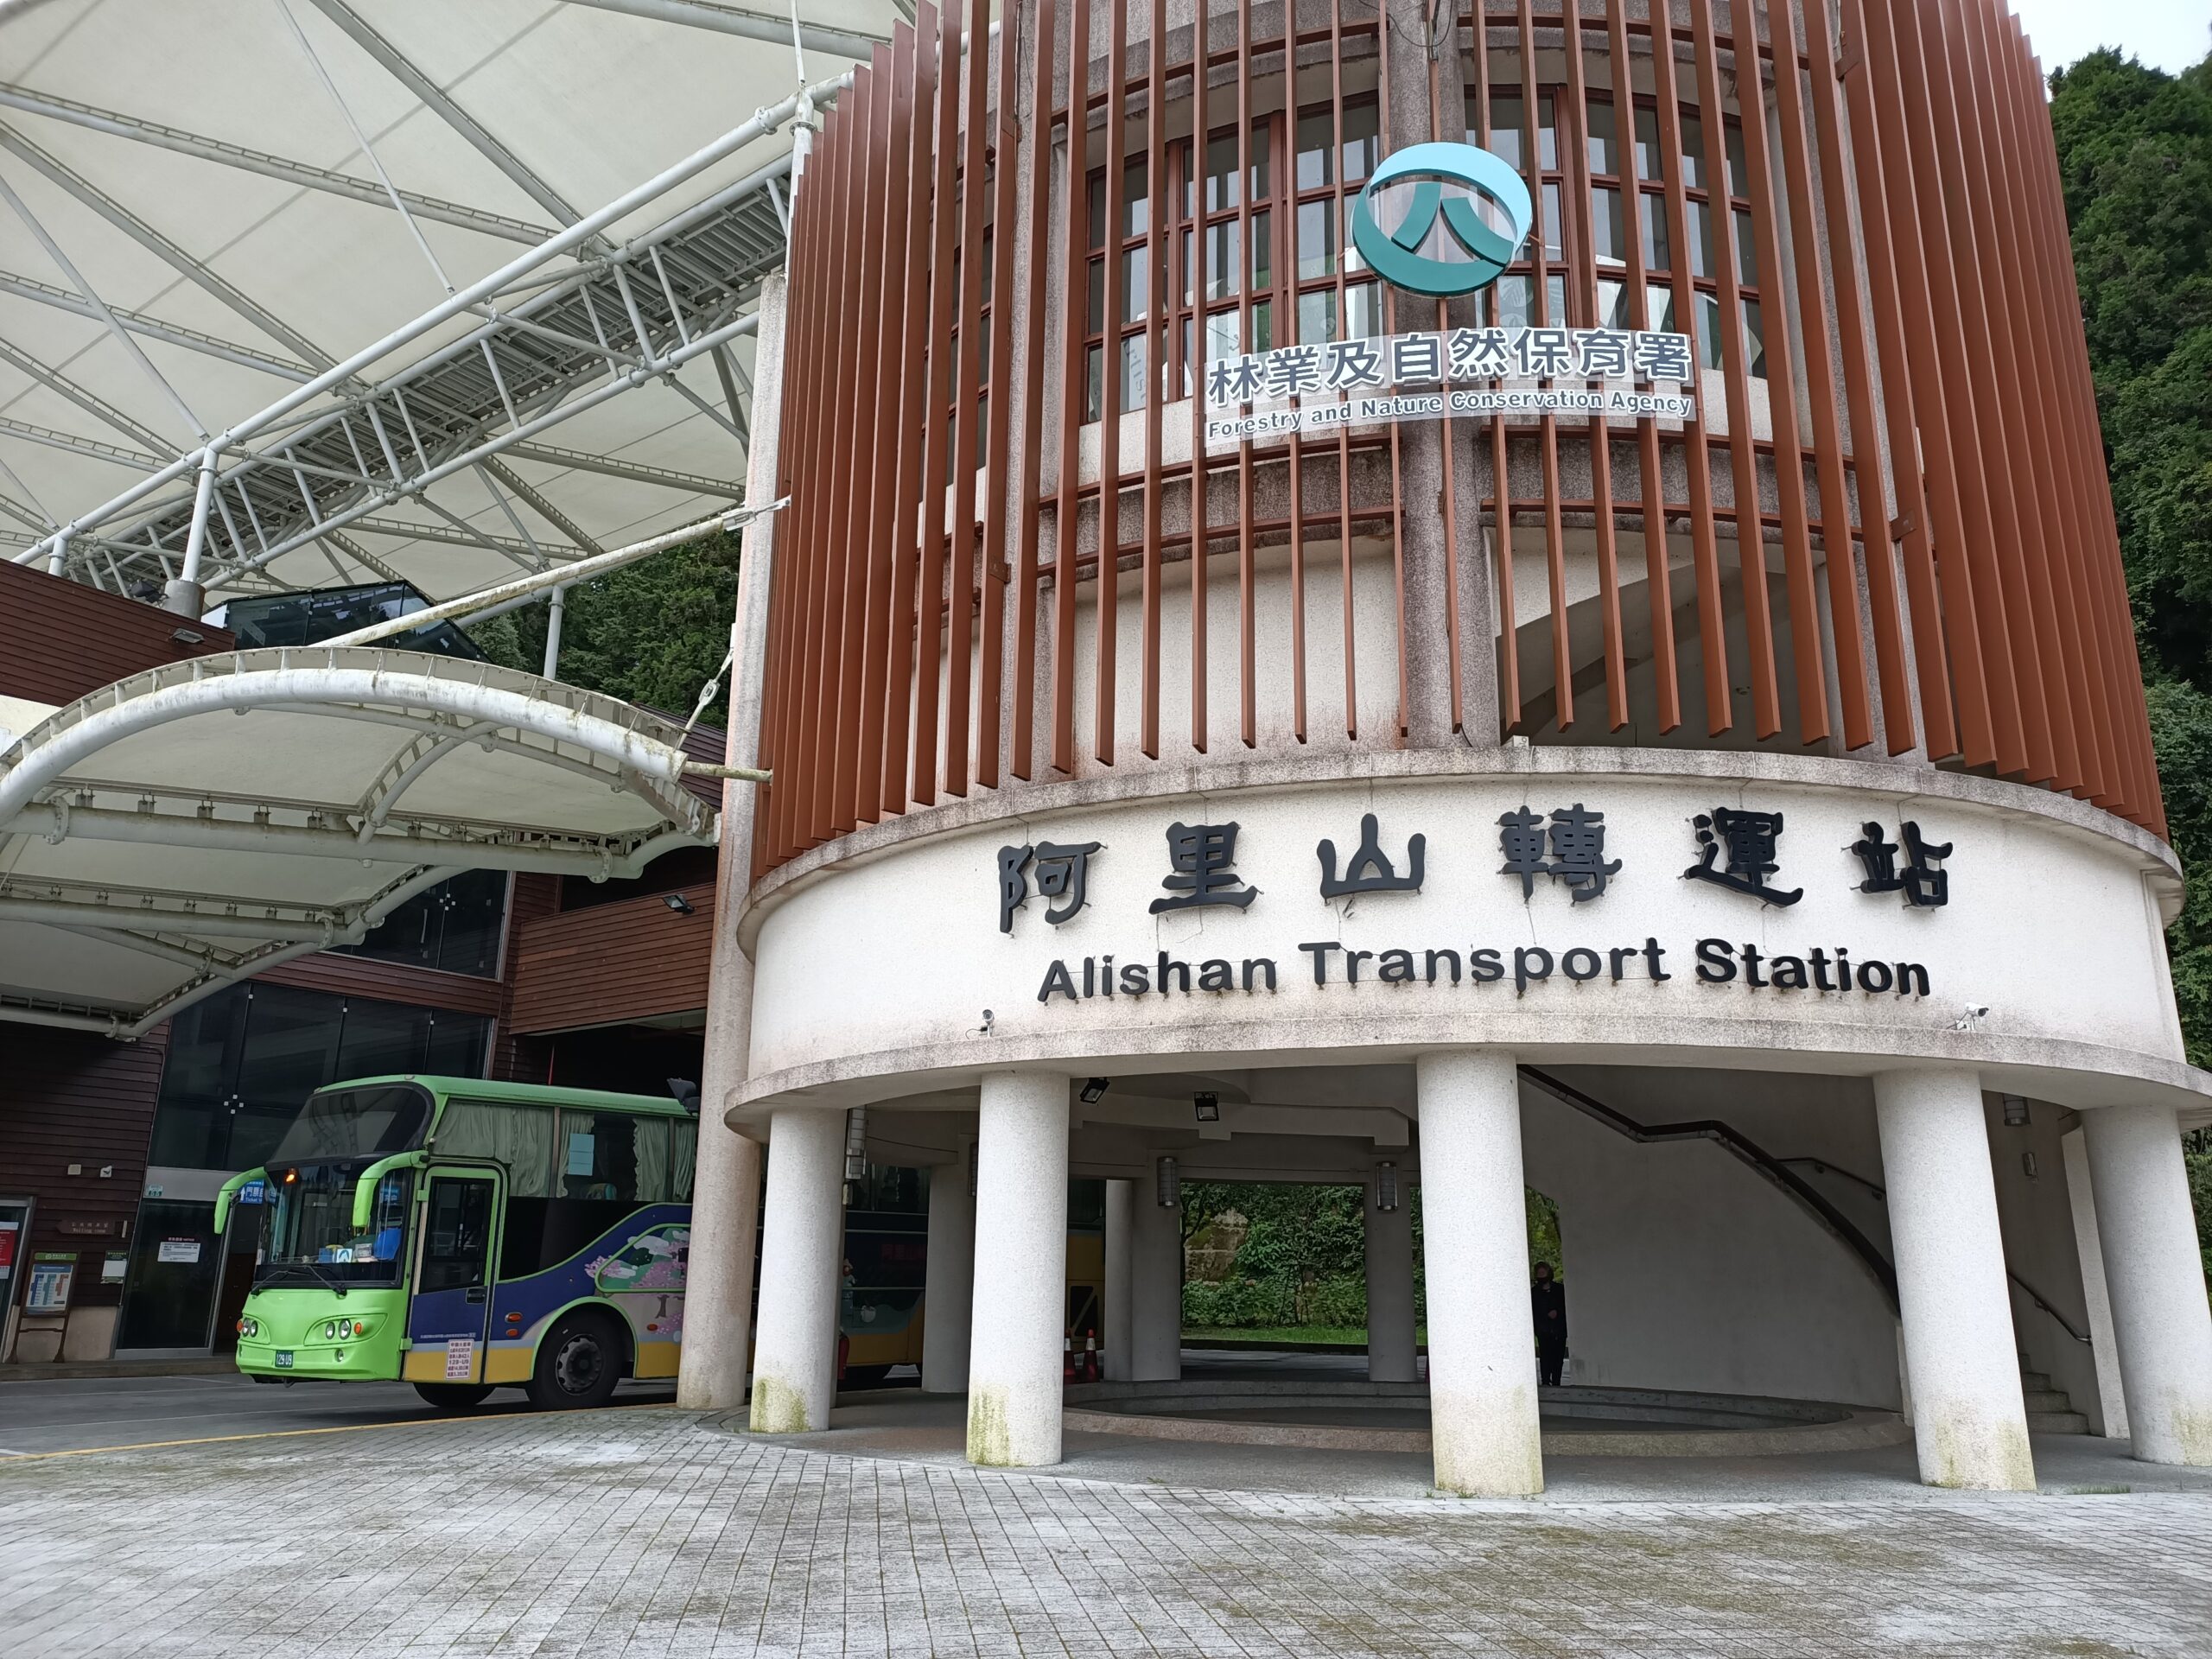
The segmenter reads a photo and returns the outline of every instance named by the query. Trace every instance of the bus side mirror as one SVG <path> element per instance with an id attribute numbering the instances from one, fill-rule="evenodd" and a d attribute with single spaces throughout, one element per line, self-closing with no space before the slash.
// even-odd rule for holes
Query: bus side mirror
<path id="1" fill-rule="evenodd" d="M 671 1077 L 666 1080 L 670 1094 L 690 1116 L 697 1116 L 700 1110 L 701 1096 L 699 1084 L 690 1080 Z"/>

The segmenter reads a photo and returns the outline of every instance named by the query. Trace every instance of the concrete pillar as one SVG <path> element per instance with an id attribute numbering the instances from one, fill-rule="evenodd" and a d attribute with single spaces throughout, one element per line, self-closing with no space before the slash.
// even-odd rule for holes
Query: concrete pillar
<path id="1" fill-rule="evenodd" d="M 2118 1338 L 2114 1328 L 2101 1242 L 2085 1132 L 2078 1126 L 2061 1137 L 2070 1213 L 2099 1393 L 2095 1419 L 2101 1436 L 2109 1439 L 2130 1439 L 2120 1365 Z"/>
<path id="2" fill-rule="evenodd" d="M 932 1166 L 930 1173 L 924 1337 L 921 1378 L 925 1392 L 954 1394 L 967 1390 L 972 1329 L 975 1253 L 975 1204 L 969 1188 L 969 1166 L 964 1154 L 960 1163 Z"/>
<path id="3" fill-rule="evenodd" d="M 755 1346 L 750 1424 L 754 1433 L 813 1433 L 827 1427 L 834 1394 L 843 1224 L 842 1193 L 844 1113 L 811 1107 L 782 1107 L 772 1114 L 769 1144 L 758 1334 Z"/>
<path id="4" fill-rule="evenodd" d="M 1148 1179 L 1134 1183 L 1133 1238 L 1131 1254 L 1131 1365 L 1128 1380 L 1141 1382 L 1179 1381 L 1184 1272 L 1181 1208 L 1160 1205 L 1156 1180 Z"/>
<path id="5" fill-rule="evenodd" d="M 1435 1485 L 1465 1496 L 1526 1496 L 1540 1492 L 1543 1484 L 1533 1325 L 1527 1281 L 1527 1239 L 1517 1075 L 1511 1053 L 1486 1050 L 1424 1054 L 1416 1062 L 1429 1339 L 1432 1431 Z"/>
<path id="6" fill-rule="evenodd" d="M 1049 1072 L 1018 1071 L 987 1075 L 980 1087 L 974 1319 L 969 1372 L 967 1451 L 970 1462 L 988 1466 L 1039 1466 L 1060 1461 L 1070 1117 L 1067 1077 Z"/>
<path id="7" fill-rule="evenodd" d="M 2169 1106 L 2126 1105 L 2082 1113 L 2133 1455 L 2145 1461 L 2201 1466 L 2212 1465 L 2212 1325 L 2175 1110 Z"/>
<path id="8" fill-rule="evenodd" d="M 1920 1472 L 1930 1485 L 1986 1490 L 2033 1490 L 2035 1482 L 1978 1074 L 1962 1068 L 1930 1067 L 1878 1074 L 1873 1080 Z"/>
<path id="9" fill-rule="evenodd" d="M 763 1158 L 760 1145 L 728 1128 L 723 1116 L 748 1074 L 753 965 L 739 938 L 743 896 L 749 884 L 753 854 L 753 785 L 732 780 L 723 785 L 712 955 L 705 1018 L 701 1112 L 677 1397 L 679 1406 L 700 1410 L 734 1410 L 746 1398 Z M 727 763 L 757 766 L 769 594 L 779 515 L 768 513 L 745 527 L 733 635 Z M 786 283 L 780 275 L 763 279 L 760 302 L 747 499 L 767 501 L 775 496 Z"/>
<path id="10" fill-rule="evenodd" d="M 1105 1379 L 1127 1382 L 1132 1376 L 1133 1348 L 1133 1278 L 1135 1213 L 1139 1197 L 1136 1182 L 1123 1179 L 1109 1179 L 1104 1183 L 1103 1296 L 1102 1342 Z"/>
<path id="11" fill-rule="evenodd" d="M 1364 1203 L 1364 1260 L 1367 1302 L 1368 1376 L 1373 1382 L 1410 1382 L 1418 1379 L 1410 1193 L 1399 1169 L 1388 1173 L 1395 1207 L 1385 1211 L 1377 1207 L 1378 1192 L 1385 1179 L 1380 1172 L 1368 1181 Z"/>

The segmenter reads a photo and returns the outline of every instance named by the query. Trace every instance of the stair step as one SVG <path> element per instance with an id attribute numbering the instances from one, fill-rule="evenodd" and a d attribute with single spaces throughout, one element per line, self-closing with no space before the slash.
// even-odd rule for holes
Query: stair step
<path id="1" fill-rule="evenodd" d="M 2089 1432 L 2089 1422 L 2084 1414 L 2073 1411 L 2030 1409 L 2026 1414 L 2027 1425 L 2031 1433 L 2087 1435 Z"/>
<path id="2" fill-rule="evenodd" d="M 2024 1389 L 2024 1405 L 2028 1412 L 2064 1413 L 2072 1412 L 2070 1397 L 2065 1391 L 2049 1389 Z"/>
<path id="3" fill-rule="evenodd" d="M 2048 1374 L 2024 1370 L 2020 1372 L 2024 1389 L 2032 1392 L 2049 1391 L 2051 1388 L 2051 1382 Z"/>

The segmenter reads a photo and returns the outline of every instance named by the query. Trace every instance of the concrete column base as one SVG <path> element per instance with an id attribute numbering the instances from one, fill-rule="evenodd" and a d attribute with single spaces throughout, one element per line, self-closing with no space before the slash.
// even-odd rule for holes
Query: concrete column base
<path id="1" fill-rule="evenodd" d="M 835 1394 L 837 1323 L 843 1227 L 842 1183 L 845 1121 L 842 1112 L 787 1106 L 775 1110 L 771 1121 L 750 1426 L 756 1433 L 798 1433 L 826 1429 Z"/>
<path id="2" fill-rule="evenodd" d="M 2141 1461 L 2212 1467 L 2212 1310 L 2209 1310 L 2195 1222 L 2175 1112 L 2164 1106 L 2113 1106 L 2082 1113 L 2133 1453 Z"/>
<path id="3" fill-rule="evenodd" d="M 1965 1069 L 1931 1067 L 1877 1074 L 1874 1087 L 1902 1318 L 1914 1431 L 1922 1480 L 1933 1486 L 1982 1490 L 2034 1490 L 2035 1480 L 1979 1077 Z"/>
<path id="4" fill-rule="evenodd" d="M 1428 1311 L 1433 1455 L 1437 1488 L 1465 1496 L 1532 1496 L 1543 1489 L 1537 1373 L 1527 1274 L 1527 1241 L 1517 1072 L 1512 1054 L 1493 1051 L 1460 1051 L 1420 1056 L 1416 1065 Z"/>
<path id="5" fill-rule="evenodd" d="M 980 1087 L 974 1316 L 969 1369 L 967 1449 L 969 1462 L 986 1466 L 1043 1466 L 1060 1461 L 1070 1115 L 1067 1077 L 1052 1073 L 1025 1071 L 988 1075 Z"/>

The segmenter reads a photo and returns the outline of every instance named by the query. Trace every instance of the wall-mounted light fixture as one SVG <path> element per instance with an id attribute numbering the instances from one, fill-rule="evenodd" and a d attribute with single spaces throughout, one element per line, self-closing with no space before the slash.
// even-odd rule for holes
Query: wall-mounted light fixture
<path id="1" fill-rule="evenodd" d="M 1180 1185 L 1178 1162 L 1174 1157 L 1164 1155 L 1156 1160 L 1155 1170 L 1157 1202 L 1161 1208 L 1179 1209 L 1180 1202 Z"/>
<path id="2" fill-rule="evenodd" d="M 1094 1077 L 1086 1080 L 1079 1092 L 1079 1098 L 1084 1104 L 1096 1104 L 1105 1096 L 1109 1087 L 1109 1079 L 1103 1077 Z"/>
<path id="3" fill-rule="evenodd" d="M 2020 1096 L 2008 1094 L 2000 1096 L 2003 1115 L 2002 1121 L 2006 1127 L 2019 1128 L 2028 1126 L 2031 1121 L 2030 1108 L 2027 1101 Z"/>
<path id="4" fill-rule="evenodd" d="M 695 907 L 681 893 L 670 893 L 661 895 L 662 902 L 673 913 L 683 916 L 688 916 L 695 913 Z"/>
<path id="5" fill-rule="evenodd" d="M 2024 1173 L 2030 1179 L 2037 1179 L 2038 1174 L 2036 1156 L 2033 1151 L 2026 1151 L 2022 1154 L 2022 1164 Z"/>
<path id="6" fill-rule="evenodd" d="M 1383 1161 L 1375 1166 L 1373 1186 L 1375 1206 L 1378 1211 L 1395 1211 L 1401 1205 L 1396 1167 L 1394 1162 Z"/>
<path id="7" fill-rule="evenodd" d="M 1216 1122 L 1221 1120 L 1217 1094 L 1201 1091 L 1194 1094 L 1193 1099 L 1197 1122 Z"/>

